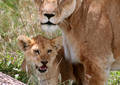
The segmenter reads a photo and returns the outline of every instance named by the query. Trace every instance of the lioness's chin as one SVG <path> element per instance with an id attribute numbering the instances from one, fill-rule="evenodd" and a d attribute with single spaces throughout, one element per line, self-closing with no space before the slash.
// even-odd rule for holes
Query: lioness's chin
<path id="1" fill-rule="evenodd" d="M 57 25 L 41 25 L 42 30 L 49 33 L 52 33 L 59 29 L 59 26 Z"/>

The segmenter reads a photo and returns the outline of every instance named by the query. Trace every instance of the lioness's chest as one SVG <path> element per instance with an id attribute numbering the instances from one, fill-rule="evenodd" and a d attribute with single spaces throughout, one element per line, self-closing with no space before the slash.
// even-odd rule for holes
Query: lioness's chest
<path id="1" fill-rule="evenodd" d="M 74 63 L 78 63 L 79 62 L 80 64 L 80 55 L 79 57 L 80 53 L 80 49 L 78 44 L 78 47 L 75 42 L 73 42 L 75 41 L 68 38 L 68 37 L 64 35 L 64 32 L 63 34 L 63 43 L 65 54 L 65 58 L 73 62 Z"/>

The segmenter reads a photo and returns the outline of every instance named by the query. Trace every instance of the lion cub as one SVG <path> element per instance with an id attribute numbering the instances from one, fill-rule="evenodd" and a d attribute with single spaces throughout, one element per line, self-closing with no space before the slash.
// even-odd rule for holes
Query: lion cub
<path id="1" fill-rule="evenodd" d="M 48 39 L 44 37 L 39 35 L 35 37 L 31 38 L 33 39 L 26 37 L 28 36 L 20 35 L 18 38 L 18 44 L 22 51 L 24 51 L 25 58 L 22 67 L 23 69 L 28 71 L 31 75 L 34 75 L 37 79 L 38 80 L 37 85 L 56 85 L 60 82 L 59 79 L 59 75 L 61 75 L 62 82 L 64 82 L 68 80 L 74 80 L 75 78 L 74 79 L 72 64 L 65 60 L 64 55 L 64 51 L 62 45 L 62 38 L 60 37 L 53 39 Z M 27 66 L 27 69 L 26 68 Z"/>

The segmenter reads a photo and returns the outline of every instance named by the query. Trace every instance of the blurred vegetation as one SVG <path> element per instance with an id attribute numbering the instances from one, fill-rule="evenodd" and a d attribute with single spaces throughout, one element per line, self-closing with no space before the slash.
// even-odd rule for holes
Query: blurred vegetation
<path id="1" fill-rule="evenodd" d="M 19 49 L 17 45 L 17 39 L 18 35 L 23 34 L 30 36 L 34 36 L 38 34 L 40 34 L 46 36 L 44 32 L 41 32 L 39 20 L 38 10 L 33 1 L 34 0 L 0 0 L 0 71 L 9 75 L 25 83 L 27 83 L 27 82 L 29 78 L 28 78 L 26 73 L 22 71 L 20 67 L 22 62 L 24 58 L 23 54 Z M 110 84 L 108 85 L 120 85 L 120 72 L 116 71 L 115 72 L 111 72 L 110 78 L 108 83 Z M 60 35 L 60 34 L 59 30 L 56 34 L 54 34 L 55 36 Z"/>

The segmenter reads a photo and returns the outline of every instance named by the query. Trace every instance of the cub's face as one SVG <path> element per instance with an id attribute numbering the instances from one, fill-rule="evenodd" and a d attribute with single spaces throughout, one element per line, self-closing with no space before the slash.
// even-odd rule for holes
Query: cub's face
<path id="1" fill-rule="evenodd" d="M 55 29 L 59 23 L 63 21 L 64 19 L 69 17 L 74 11 L 76 6 L 76 0 L 34 0 L 37 4 L 37 5 L 39 8 L 40 21 L 43 29 L 50 30 L 50 28 L 51 28 Z"/>
<path id="2" fill-rule="evenodd" d="M 31 39 L 25 36 L 22 35 L 18 37 L 19 43 L 19 47 L 23 50 L 26 57 L 26 62 L 28 62 L 33 65 L 35 69 L 41 73 L 47 72 L 48 69 L 52 67 L 54 66 L 52 65 L 54 65 L 57 53 L 57 52 L 60 48 L 60 46 L 58 42 L 57 43 L 57 39 L 49 40 L 41 36 L 38 36 Z M 54 69 L 56 69 L 55 67 Z"/>

